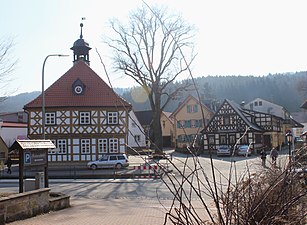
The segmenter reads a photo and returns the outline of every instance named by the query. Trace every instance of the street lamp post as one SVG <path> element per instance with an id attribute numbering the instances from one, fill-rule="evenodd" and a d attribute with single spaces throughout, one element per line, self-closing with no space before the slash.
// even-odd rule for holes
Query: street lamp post
<path id="1" fill-rule="evenodd" d="M 48 58 L 52 56 L 63 57 L 69 56 L 70 55 L 54 54 L 49 54 L 51 55 L 47 55 L 43 63 L 42 72 L 42 138 L 45 139 L 45 101 L 44 84 L 44 72 L 45 64 Z"/>
<path id="2" fill-rule="evenodd" d="M 291 131 L 288 131 L 286 134 L 286 136 L 289 148 L 289 160 L 291 163 L 291 150 L 292 136 L 293 138 Z"/>

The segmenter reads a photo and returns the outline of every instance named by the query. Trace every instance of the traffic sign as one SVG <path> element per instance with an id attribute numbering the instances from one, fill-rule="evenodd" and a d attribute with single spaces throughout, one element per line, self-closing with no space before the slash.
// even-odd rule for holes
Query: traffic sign
<path id="1" fill-rule="evenodd" d="M 24 164 L 29 164 L 27 165 L 31 164 L 31 152 L 24 152 Z"/>

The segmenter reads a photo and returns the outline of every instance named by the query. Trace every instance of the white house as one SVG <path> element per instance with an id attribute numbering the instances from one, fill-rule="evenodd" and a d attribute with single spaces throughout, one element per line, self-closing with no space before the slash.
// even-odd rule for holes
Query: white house
<path id="1" fill-rule="evenodd" d="M 128 133 L 128 147 L 134 149 L 146 148 L 146 138 L 145 134 L 144 129 L 137 118 L 133 110 L 132 109 L 129 113 Z"/>
<path id="2" fill-rule="evenodd" d="M 257 98 L 253 100 L 244 105 L 245 108 L 259 112 L 265 113 L 277 116 L 283 119 L 288 119 L 290 118 L 290 114 L 288 110 L 281 106 L 266 100 L 259 98 Z"/>
<path id="3" fill-rule="evenodd" d="M 283 132 L 287 132 L 289 130 L 293 131 L 292 132 L 293 136 L 300 136 L 302 133 L 304 125 L 299 122 L 295 120 L 288 110 L 281 106 L 266 100 L 259 98 L 257 98 L 244 105 L 244 109 L 245 108 L 259 112 L 274 115 L 283 119 L 284 121 L 283 128 Z"/>

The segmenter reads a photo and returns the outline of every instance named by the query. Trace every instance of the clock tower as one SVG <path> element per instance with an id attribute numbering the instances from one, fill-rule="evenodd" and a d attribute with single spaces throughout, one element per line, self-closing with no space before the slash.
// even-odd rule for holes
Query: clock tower
<path id="1" fill-rule="evenodd" d="M 89 50 L 91 50 L 88 43 L 83 39 L 82 31 L 83 25 L 83 23 L 80 24 L 81 31 L 80 38 L 74 42 L 73 47 L 71 47 L 71 51 L 72 49 L 74 53 L 74 60 L 73 58 L 74 65 L 77 61 L 82 60 L 88 64 L 88 65 L 90 64 L 89 57 Z"/>

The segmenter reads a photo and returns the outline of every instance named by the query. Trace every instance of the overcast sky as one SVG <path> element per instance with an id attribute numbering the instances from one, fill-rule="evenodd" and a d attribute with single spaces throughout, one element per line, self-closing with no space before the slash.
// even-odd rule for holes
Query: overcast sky
<path id="1" fill-rule="evenodd" d="M 261 0 L 252 1 L 246 0 L 227 0 L 223 1 L 213 0 L 151 0 L 146 3 L 162 3 L 175 12 L 181 13 L 184 19 L 198 29 L 196 46 L 197 58 L 192 68 L 193 76 L 222 75 L 247 75 L 264 76 L 268 74 L 302 71 L 306 71 L 307 65 L 307 36 L 306 15 L 307 1 Z M 7 88 L 15 90 L 13 95 L 24 92 L 41 91 L 41 80 L 43 61 L 48 54 L 70 54 L 67 58 L 50 57 L 45 66 L 45 87 L 47 88 L 68 70 L 72 67 L 73 54 L 70 49 L 80 34 L 80 22 L 84 23 L 83 37 L 92 48 L 90 52 L 91 66 L 107 83 L 107 79 L 96 52 L 96 48 L 101 54 L 110 74 L 111 82 L 113 87 L 126 87 L 134 84 L 123 79 L 117 74 L 111 74 L 111 64 L 108 60 L 109 55 L 107 46 L 103 45 L 101 37 L 107 30 L 108 20 L 113 17 L 123 20 L 128 17 L 129 11 L 136 9 L 142 2 L 141 0 L 113 0 L 109 1 L 95 0 L 82 1 L 78 0 L 13 0 L 1 2 L 0 24 L 1 29 L 0 38 L 13 37 L 15 44 L 13 56 L 20 61 L 12 75 L 13 80 Z M 83 16 L 86 20 L 80 21 Z"/>

